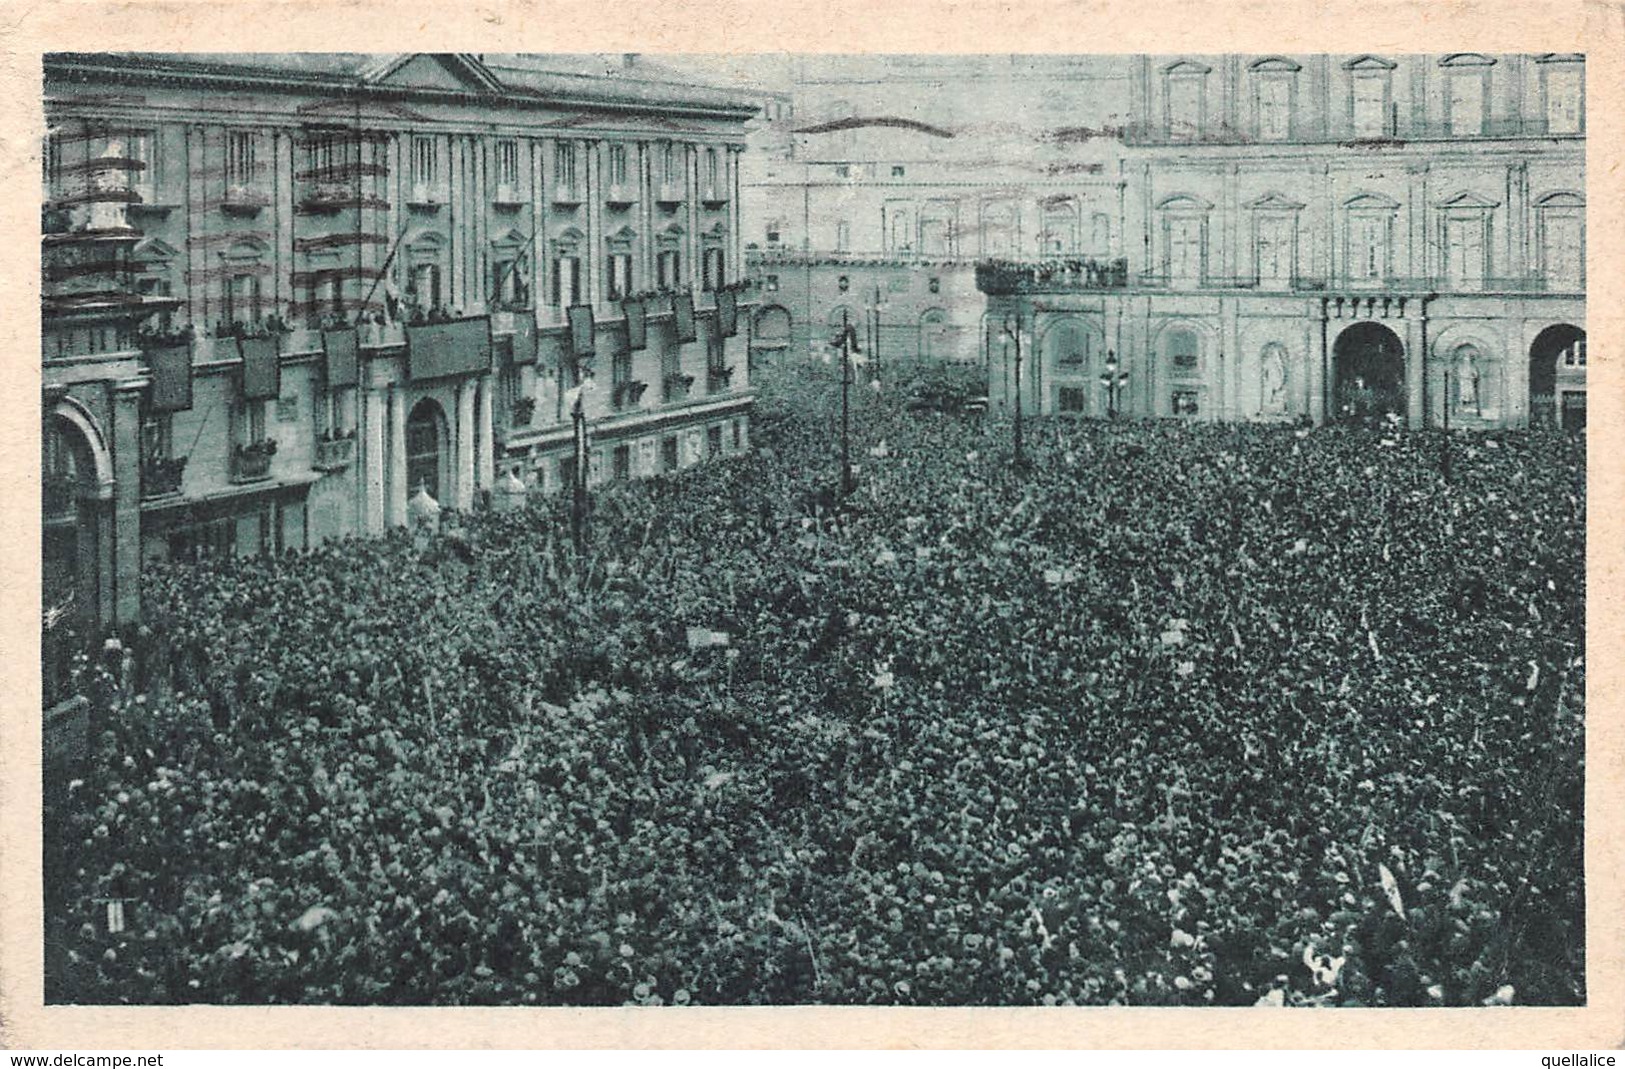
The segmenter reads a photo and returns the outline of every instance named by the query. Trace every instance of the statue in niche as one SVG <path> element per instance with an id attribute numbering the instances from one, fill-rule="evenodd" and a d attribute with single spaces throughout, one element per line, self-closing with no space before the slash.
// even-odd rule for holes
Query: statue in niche
<path id="1" fill-rule="evenodd" d="M 1457 352 L 1455 372 L 1456 386 L 1456 400 L 1458 409 L 1465 411 L 1478 412 L 1481 404 L 1480 395 L 1480 373 L 1478 365 L 1478 352 L 1473 346 L 1462 346 Z"/>
<path id="2" fill-rule="evenodd" d="M 1261 371 L 1261 411 L 1266 414 L 1282 414 L 1286 412 L 1288 371 L 1284 351 L 1277 345 L 1270 345 L 1263 352 Z"/>

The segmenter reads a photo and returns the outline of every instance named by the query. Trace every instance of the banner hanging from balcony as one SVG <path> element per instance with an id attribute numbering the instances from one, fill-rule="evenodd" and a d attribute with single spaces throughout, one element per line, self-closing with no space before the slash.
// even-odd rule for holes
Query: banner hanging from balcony
<path id="1" fill-rule="evenodd" d="M 488 317 L 481 316 L 458 320 L 407 327 L 408 373 L 412 381 L 483 372 L 491 367 L 492 349 Z"/>
<path id="2" fill-rule="evenodd" d="M 535 311 L 526 311 L 513 314 L 514 329 L 511 344 L 511 362 L 516 365 L 535 364 L 537 357 L 537 333 Z"/>
<path id="3" fill-rule="evenodd" d="M 280 367 L 278 357 L 279 337 L 273 335 L 265 337 L 238 339 L 242 360 L 241 379 L 242 401 L 259 401 L 275 399 L 280 395 Z"/>
<path id="4" fill-rule="evenodd" d="M 622 302 L 622 306 L 626 317 L 628 346 L 630 350 L 644 350 L 647 346 L 647 306 L 643 300 L 630 298 Z"/>
<path id="5" fill-rule="evenodd" d="M 566 310 L 571 339 L 571 351 L 574 356 L 589 356 L 595 354 L 595 327 L 592 307 L 588 305 L 573 305 Z"/>
<path id="6" fill-rule="evenodd" d="M 326 356 L 326 383 L 328 388 L 351 387 L 359 384 L 358 363 L 358 334 L 353 328 L 344 330 L 322 331 L 323 343 Z"/>
<path id="7" fill-rule="evenodd" d="M 723 337 L 733 337 L 737 334 L 738 324 L 738 314 L 737 293 L 731 289 L 724 289 L 717 292 L 717 320 L 720 332 Z"/>
<path id="8" fill-rule="evenodd" d="M 169 413 L 188 410 L 192 407 L 192 365 L 190 344 L 183 344 L 149 351 L 145 355 L 153 379 L 149 405 L 154 413 Z"/>
<path id="9" fill-rule="evenodd" d="M 676 296 L 673 300 L 676 328 L 676 337 L 679 342 L 693 342 L 697 339 L 694 301 L 691 293 L 685 292 Z"/>

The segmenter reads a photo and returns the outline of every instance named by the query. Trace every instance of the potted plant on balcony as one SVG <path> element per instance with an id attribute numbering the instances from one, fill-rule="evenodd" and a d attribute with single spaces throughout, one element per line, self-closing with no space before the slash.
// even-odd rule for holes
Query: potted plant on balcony
<path id="1" fill-rule="evenodd" d="M 719 392 L 728 388 L 734 368 L 730 365 L 726 366 L 716 365 L 708 368 L 708 389 L 712 392 Z"/>

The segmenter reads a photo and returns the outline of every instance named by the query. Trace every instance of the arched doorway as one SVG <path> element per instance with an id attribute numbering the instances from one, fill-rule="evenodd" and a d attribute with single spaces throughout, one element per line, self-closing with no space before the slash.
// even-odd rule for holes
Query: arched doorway
<path id="1" fill-rule="evenodd" d="M 410 498 L 421 486 L 437 501 L 442 501 L 444 491 L 449 489 L 449 481 L 446 477 L 446 461 L 449 452 L 445 416 L 440 406 L 434 400 L 424 399 L 413 408 L 406 424 L 406 451 L 407 491 Z"/>
<path id="2" fill-rule="evenodd" d="M 1364 322 L 1349 327 L 1338 337 L 1334 346 L 1334 412 L 1337 417 L 1359 419 L 1385 416 L 1390 413 L 1403 414 L 1407 411 L 1404 344 L 1392 330 L 1377 322 Z"/>
<path id="3" fill-rule="evenodd" d="M 103 549 L 101 523 L 97 510 L 101 476 L 98 470 L 95 447 L 85 430 L 60 414 L 49 416 L 44 431 L 42 461 L 42 631 L 41 666 L 47 701 L 55 700 L 67 682 L 73 653 L 78 649 L 71 625 L 93 625 L 103 619 L 101 558 Z"/>
<path id="4" fill-rule="evenodd" d="M 1529 360 L 1529 418 L 1531 425 L 1560 425 L 1567 429 L 1578 429 L 1586 424 L 1586 391 L 1585 387 L 1586 337 L 1584 330 L 1570 324 L 1557 324 L 1540 331 L 1531 345 Z"/>

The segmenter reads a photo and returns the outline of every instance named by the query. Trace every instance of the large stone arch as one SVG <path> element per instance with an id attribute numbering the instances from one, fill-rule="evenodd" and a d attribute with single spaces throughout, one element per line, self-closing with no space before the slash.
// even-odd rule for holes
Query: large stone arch
<path id="1" fill-rule="evenodd" d="M 1375 320 L 1362 320 L 1353 323 L 1339 333 L 1332 343 L 1333 418 L 1380 418 L 1395 413 L 1403 416 L 1408 410 L 1406 372 L 1406 348 L 1400 336 L 1386 324 Z"/>
<path id="2" fill-rule="evenodd" d="M 1163 319 L 1152 333 L 1149 374 L 1138 374 L 1134 368 L 1127 368 L 1130 374 L 1148 383 L 1151 393 L 1146 409 L 1150 415 L 1207 415 L 1218 401 L 1208 386 L 1215 379 L 1211 369 L 1218 350 L 1218 339 L 1212 325 L 1199 319 L 1176 315 Z M 1190 335 L 1196 342 L 1195 367 L 1186 364 L 1180 334 Z M 1188 408 L 1194 399 L 1195 411 Z"/>

